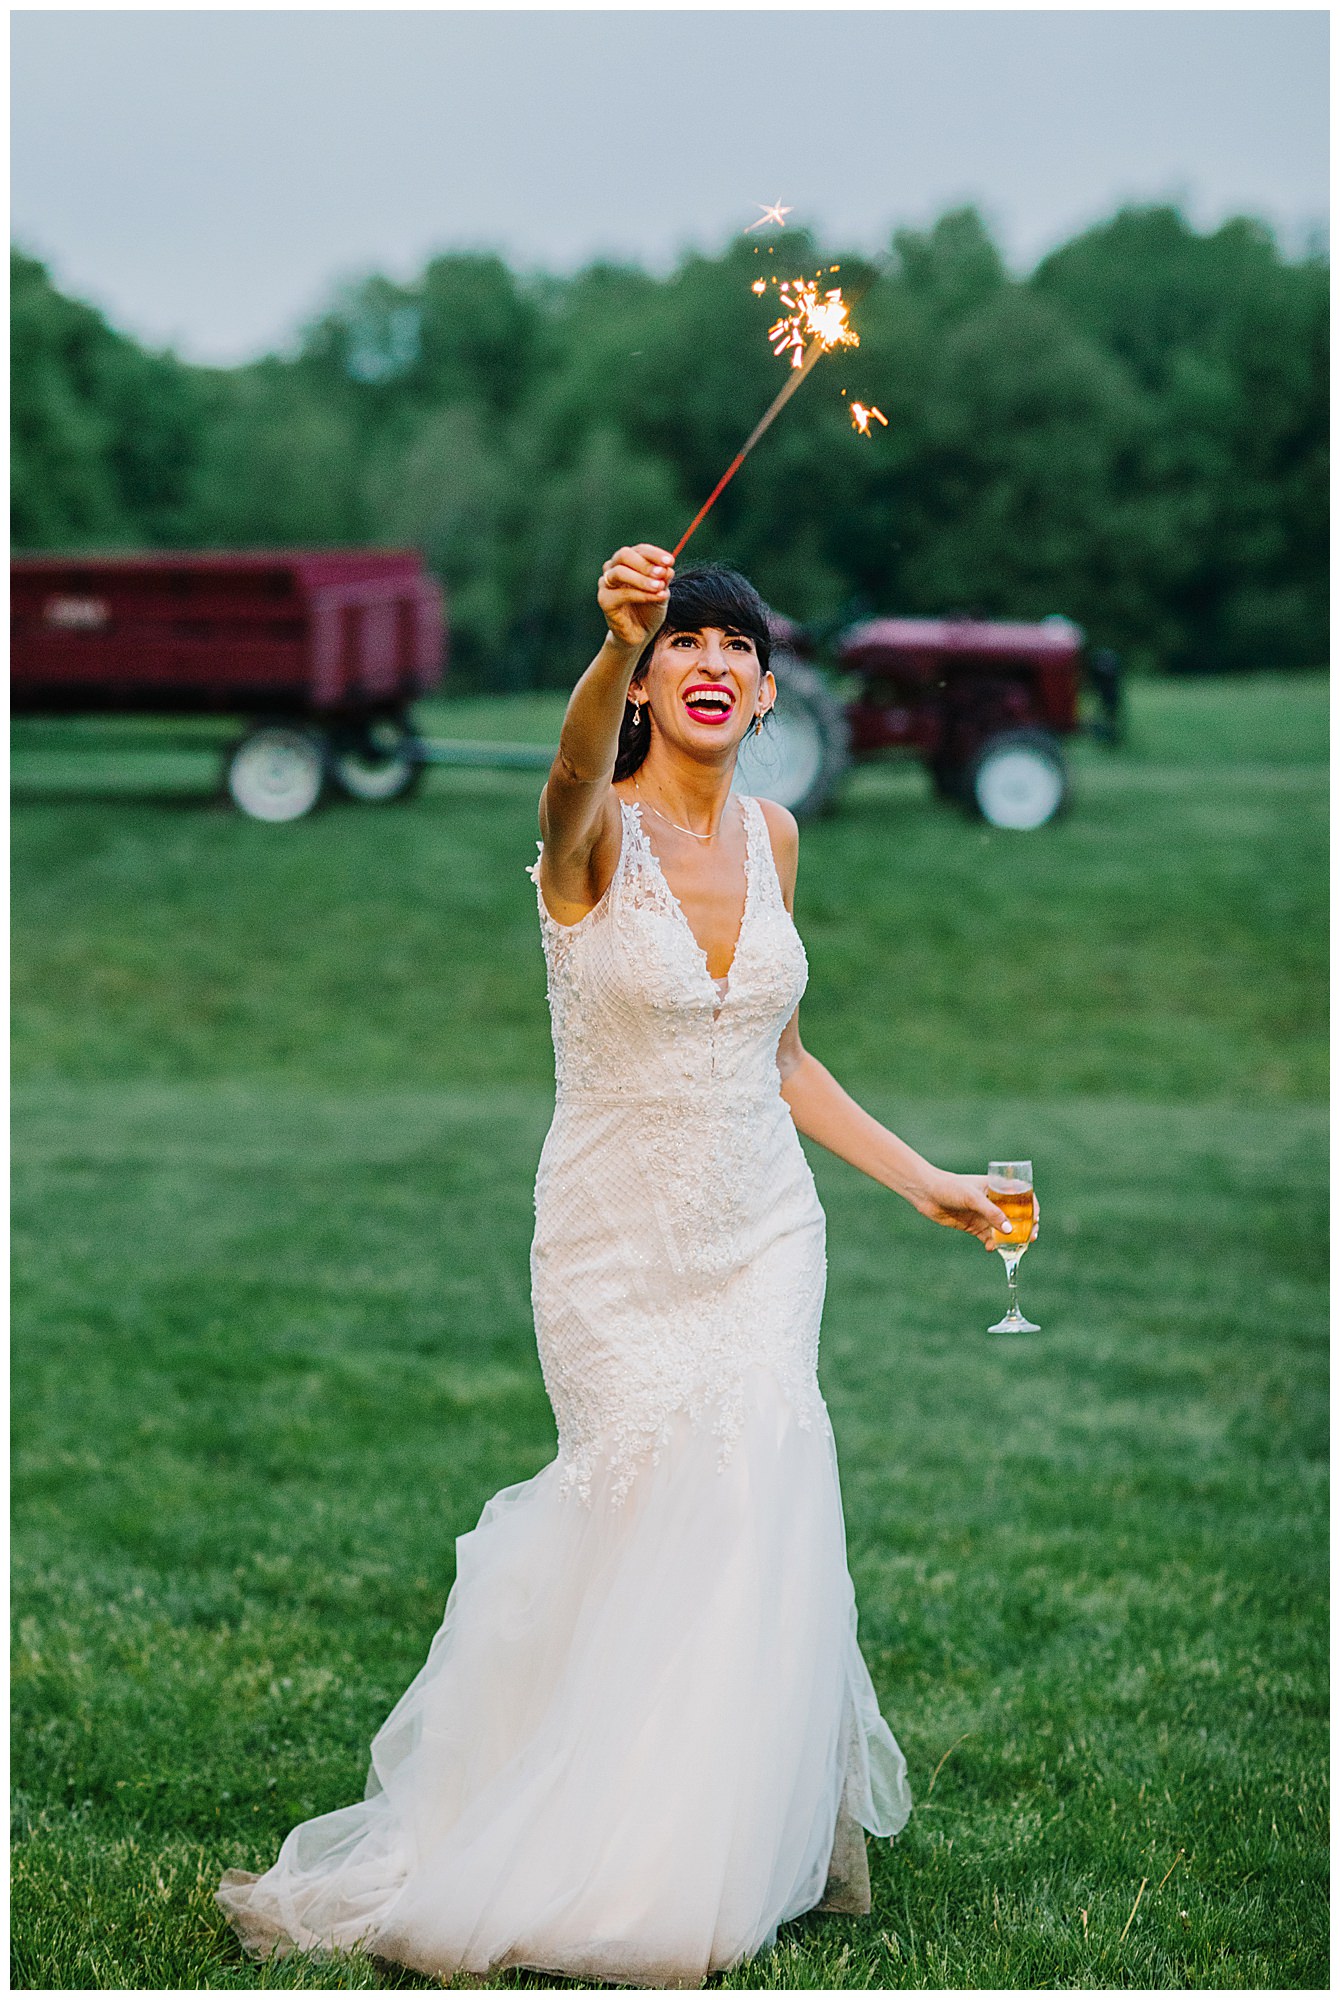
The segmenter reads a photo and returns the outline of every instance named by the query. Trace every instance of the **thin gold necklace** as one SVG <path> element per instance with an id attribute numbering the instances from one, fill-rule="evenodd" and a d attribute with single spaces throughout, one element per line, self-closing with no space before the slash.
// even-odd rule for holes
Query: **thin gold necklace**
<path id="1" fill-rule="evenodd" d="M 719 827 L 712 832 L 705 834 L 701 834 L 674 821 L 662 812 L 651 801 L 645 801 L 651 810 L 666 823 L 700 841 L 709 841 L 715 838 L 715 834 Z M 644 802 L 638 781 L 635 776 L 634 786 L 639 802 Z"/>

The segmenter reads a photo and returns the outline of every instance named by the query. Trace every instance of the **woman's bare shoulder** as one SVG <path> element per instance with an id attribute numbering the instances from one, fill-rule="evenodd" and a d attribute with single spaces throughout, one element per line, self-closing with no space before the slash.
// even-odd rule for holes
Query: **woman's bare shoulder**
<path id="1" fill-rule="evenodd" d="M 795 817 L 789 809 L 775 801 L 759 796 L 757 801 L 767 825 L 774 856 L 787 907 L 790 908 L 797 875 L 799 850 L 799 828 Z"/>

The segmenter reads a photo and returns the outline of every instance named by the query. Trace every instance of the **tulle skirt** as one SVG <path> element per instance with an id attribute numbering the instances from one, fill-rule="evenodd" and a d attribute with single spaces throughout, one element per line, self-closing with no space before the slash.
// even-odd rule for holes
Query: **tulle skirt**
<path id="1" fill-rule="evenodd" d="M 833 1439 L 826 1420 L 804 1426 L 766 1369 L 751 1373 L 744 1429 L 725 1458 L 709 1423 L 676 1419 L 669 1441 L 620 1500 L 595 1484 L 589 1503 L 561 1490 L 559 1463 L 497 1494 L 458 1545 L 458 1575 L 425 1663 L 374 1738 L 364 1800 L 294 1827 L 266 1874 L 229 1870 L 216 1895 L 250 1951 L 356 1947 L 438 1977 L 514 1965 L 627 1985 L 686 1987 L 771 1945 L 779 1924 L 814 1907 L 868 1908 L 863 1828 L 891 1837 L 911 1811 L 904 1758 L 882 1717 L 858 1646 Z"/>

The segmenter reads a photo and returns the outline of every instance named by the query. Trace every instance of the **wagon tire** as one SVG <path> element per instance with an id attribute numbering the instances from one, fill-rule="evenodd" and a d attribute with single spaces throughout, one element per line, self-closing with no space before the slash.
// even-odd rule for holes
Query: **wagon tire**
<path id="1" fill-rule="evenodd" d="M 347 798 L 365 804 L 389 803 L 410 797 L 423 777 L 422 739 L 403 718 L 392 718 L 340 733 L 335 742 L 331 759 L 331 775 L 338 790 Z"/>
<path id="2" fill-rule="evenodd" d="M 849 727 L 844 708 L 821 673 L 785 648 L 774 647 L 770 663 L 777 689 L 775 705 L 758 734 L 747 734 L 738 752 L 733 788 L 764 796 L 789 808 L 800 819 L 812 817 L 832 804 L 839 785 L 851 762 Z"/>
<path id="3" fill-rule="evenodd" d="M 969 810 L 993 826 L 1018 831 L 1034 830 L 1055 818 L 1068 801 L 1068 773 L 1059 739 L 1040 728 L 1018 728 L 1001 732 L 987 739 L 972 756 L 963 773 L 963 796 Z"/>
<path id="4" fill-rule="evenodd" d="M 226 770 L 226 787 L 235 805 L 246 816 L 266 823 L 286 823 L 305 816 L 319 803 L 326 788 L 330 746 L 319 732 L 297 725 L 263 725 L 250 731 L 229 754 Z"/>

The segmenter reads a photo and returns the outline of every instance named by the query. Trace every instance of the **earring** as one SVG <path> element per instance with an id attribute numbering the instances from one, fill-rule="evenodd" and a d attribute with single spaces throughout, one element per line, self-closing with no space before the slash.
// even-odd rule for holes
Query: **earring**
<path id="1" fill-rule="evenodd" d="M 759 712 L 756 716 L 754 721 L 752 733 L 756 735 L 761 732 L 763 721 L 763 712 Z"/>
<path id="2" fill-rule="evenodd" d="M 642 718 L 642 704 L 635 702 L 633 716 L 631 726 L 635 729 L 641 724 Z"/>

